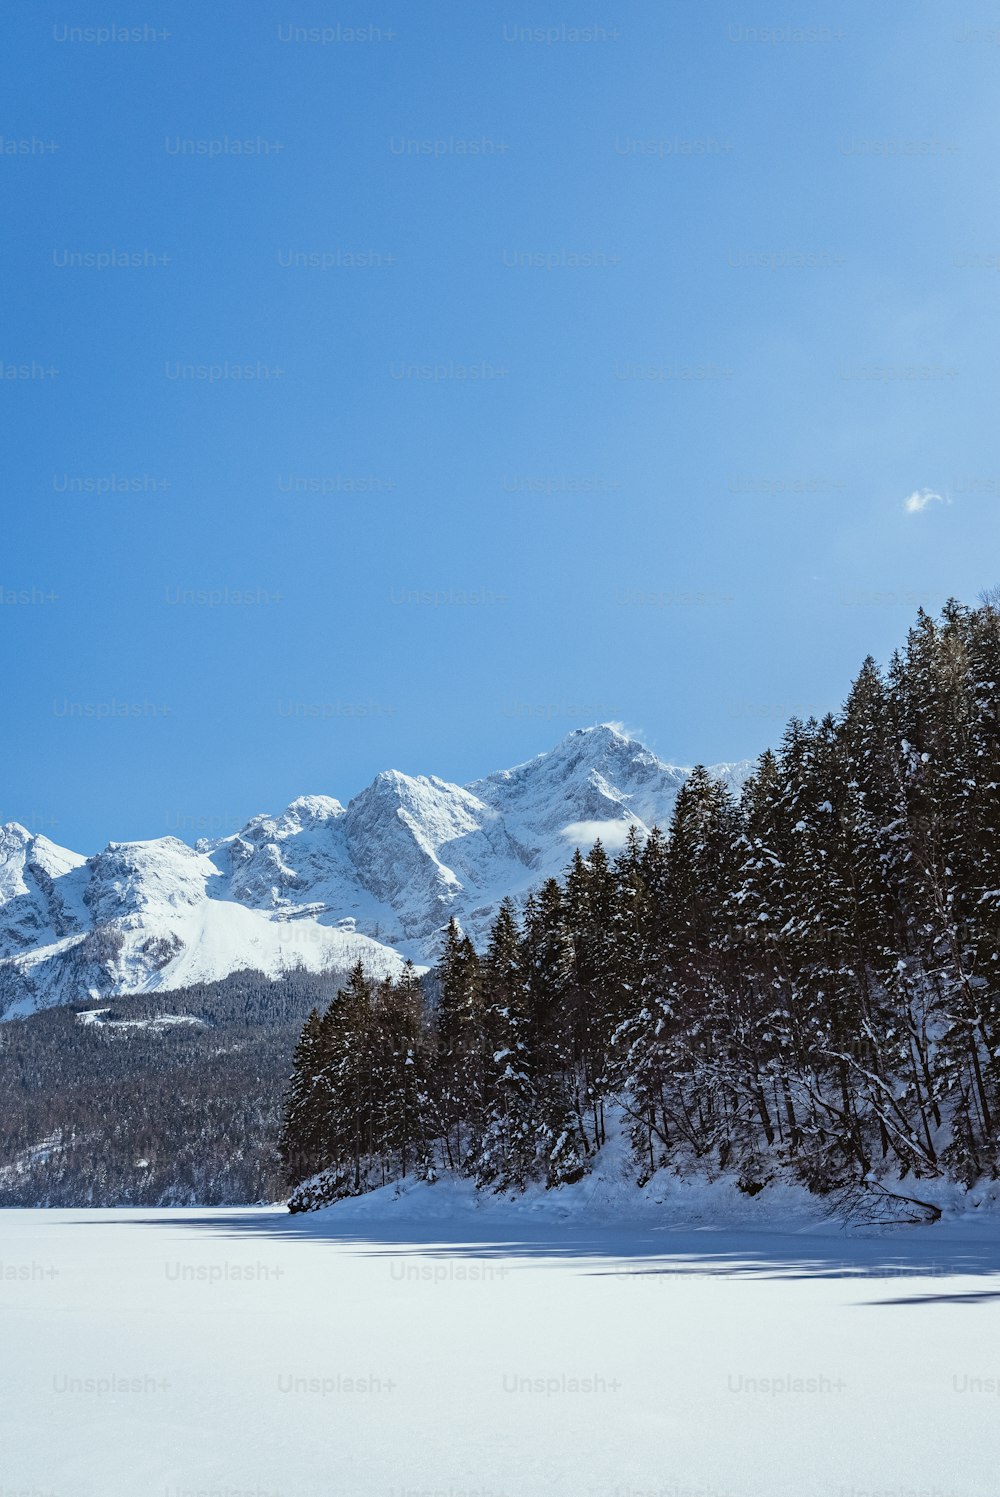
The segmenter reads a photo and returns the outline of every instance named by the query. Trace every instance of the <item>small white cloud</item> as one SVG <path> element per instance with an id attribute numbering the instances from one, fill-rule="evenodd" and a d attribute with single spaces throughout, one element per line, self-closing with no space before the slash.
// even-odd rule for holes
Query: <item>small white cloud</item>
<path id="1" fill-rule="evenodd" d="M 909 514 L 919 513 L 927 508 L 933 503 L 949 504 L 950 499 L 932 490 L 924 488 L 912 492 L 904 502 L 904 509 Z"/>
<path id="2" fill-rule="evenodd" d="M 631 827 L 637 823 L 631 817 L 622 819 L 582 821 L 569 824 L 561 830 L 561 836 L 565 840 L 587 853 L 597 839 L 601 841 L 606 851 L 611 852 L 620 850 L 625 844 Z"/>

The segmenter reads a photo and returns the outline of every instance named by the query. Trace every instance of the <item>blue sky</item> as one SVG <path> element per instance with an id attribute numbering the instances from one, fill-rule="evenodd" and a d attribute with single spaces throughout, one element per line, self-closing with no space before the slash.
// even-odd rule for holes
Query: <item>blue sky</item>
<path id="1" fill-rule="evenodd" d="M 119 839 L 225 830 L 308 791 L 348 798 L 386 766 L 463 781 L 542 751 L 578 725 L 616 718 L 668 759 L 713 761 L 755 754 L 779 737 L 786 716 L 839 705 L 864 654 L 887 658 L 917 611 L 999 582 L 1000 457 L 996 406 L 1000 30 L 993 7 L 968 1 L 957 21 L 938 4 L 520 6 L 489 1 L 342 5 L 151 4 L 116 16 L 140 37 L 108 41 L 105 7 L 19 8 L 5 16 L 1 171 L 10 228 L 0 251 L 7 304 L 3 345 L 2 743 L 1 812 L 86 853 Z"/>

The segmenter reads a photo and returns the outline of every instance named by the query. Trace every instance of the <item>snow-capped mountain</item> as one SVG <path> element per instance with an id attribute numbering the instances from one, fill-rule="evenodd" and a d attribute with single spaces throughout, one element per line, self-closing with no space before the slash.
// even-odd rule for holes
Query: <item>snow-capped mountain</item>
<path id="1" fill-rule="evenodd" d="M 346 806 L 325 795 L 302 796 L 277 816 L 256 815 L 235 835 L 191 847 L 173 836 L 145 842 L 113 843 L 89 860 L 13 823 L 0 827 L 0 1013 L 9 1017 L 49 1005 L 115 994 L 175 988 L 247 967 L 274 974 L 298 963 L 311 970 L 346 968 L 360 957 L 372 971 L 397 972 L 406 957 L 428 963 L 438 952 L 442 930 L 453 913 L 477 942 L 483 940 L 500 899 L 524 892 L 565 866 L 576 846 L 589 847 L 599 835 L 610 851 L 620 846 L 632 824 L 643 834 L 654 824 L 665 826 L 689 769 L 664 764 L 644 746 L 608 725 L 574 731 L 548 753 L 463 787 L 432 777 L 384 771 Z M 751 768 L 742 762 L 713 769 L 735 789 Z"/>

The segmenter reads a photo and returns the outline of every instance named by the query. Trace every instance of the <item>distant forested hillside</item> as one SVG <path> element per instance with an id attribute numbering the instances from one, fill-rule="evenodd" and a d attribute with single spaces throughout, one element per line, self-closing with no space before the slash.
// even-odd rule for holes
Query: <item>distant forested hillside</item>
<path id="1" fill-rule="evenodd" d="M 278 981 L 247 972 L 176 992 L 47 1010 L 29 1018 L 0 1023 L 0 1206 L 224 1204 L 275 1200 L 282 1190 L 276 1143 L 292 1048 L 304 1018 L 316 1002 L 329 1003 L 339 977 L 293 973 Z"/>

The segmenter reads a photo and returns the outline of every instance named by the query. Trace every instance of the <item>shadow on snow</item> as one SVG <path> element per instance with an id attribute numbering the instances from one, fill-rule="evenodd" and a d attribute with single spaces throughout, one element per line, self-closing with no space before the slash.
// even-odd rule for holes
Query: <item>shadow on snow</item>
<path id="1" fill-rule="evenodd" d="M 431 1260 L 504 1260 L 541 1266 L 575 1260 L 585 1275 L 622 1280 L 666 1275 L 726 1279 L 935 1279 L 972 1276 L 997 1280 L 997 1288 L 921 1294 L 870 1301 L 872 1305 L 978 1303 L 1000 1298 L 1000 1228 L 989 1222 L 960 1222 L 903 1228 L 875 1236 L 848 1235 L 835 1221 L 797 1231 L 639 1224 L 605 1225 L 502 1218 L 490 1211 L 491 1220 L 469 1220 L 467 1216 L 409 1222 L 341 1215 L 336 1207 L 321 1212 L 291 1216 L 279 1211 L 238 1208 L 131 1214 L 119 1224 L 210 1233 L 221 1239 L 271 1239 L 338 1248 L 360 1256 Z M 106 1217 L 90 1223 L 108 1225 Z"/>

